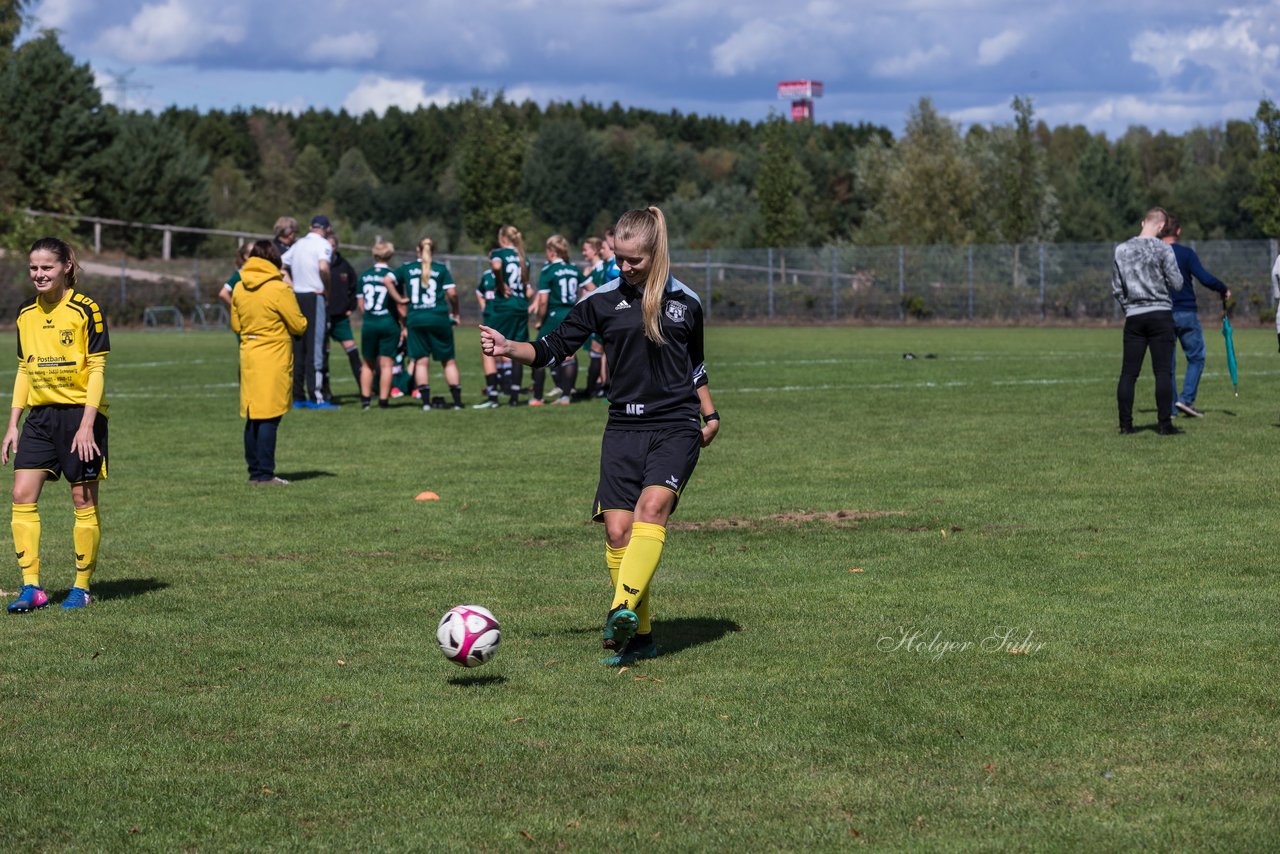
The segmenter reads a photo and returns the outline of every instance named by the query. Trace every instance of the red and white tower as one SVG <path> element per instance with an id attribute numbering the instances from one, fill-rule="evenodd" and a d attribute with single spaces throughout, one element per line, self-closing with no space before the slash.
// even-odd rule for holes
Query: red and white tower
<path id="1" fill-rule="evenodd" d="M 814 117 L 814 109 L 813 99 L 823 95 L 823 85 L 822 81 L 798 80 L 780 82 L 777 87 L 778 99 L 791 99 L 791 117 L 793 121 L 812 121 Z"/>

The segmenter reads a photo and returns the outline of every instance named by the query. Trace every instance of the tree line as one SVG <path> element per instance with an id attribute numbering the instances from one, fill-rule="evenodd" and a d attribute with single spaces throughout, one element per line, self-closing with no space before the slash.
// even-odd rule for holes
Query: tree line
<path id="1" fill-rule="evenodd" d="M 266 231 L 281 213 L 303 219 L 324 211 L 340 225 L 344 240 L 364 241 L 379 233 L 407 246 L 429 232 L 443 252 L 484 251 L 501 223 L 518 224 L 533 248 L 554 231 L 575 240 L 601 232 L 625 209 L 657 203 L 666 211 L 675 248 L 719 247 L 1116 241 L 1132 235 L 1143 210 L 1157 203 L 1178 212 L 1187 235 L 1197 239 L 1241 239 L 1280 235 L 1280 110 L 1264 99 L 1254 117 L 1175 134 L 1135 126 L 1113 141 L 1080 125 L 1049 126 L 1036 118 L 1031 98 L 1015 97 L 1007 123 L 961 127 L 923 97 L 910 111 L 901 135 L 868 123 L 798 124 L 776 117 L 757 122 L 586 103 L 520 104 L 481 91 L 449 105 L 357 115 L 312 109 L 297 115 L 258 108 L 227 111 L 171 107 L 159 113 L 127 111 L 105 103 L 90 70 L 63 50 L 54 32 L 44 32 L 13 49 L 14 28 L 0 18 L 0 239 L 13 246 L 50 225 L 23 217 L 26 208 L 148 222 Z M 159 248 L 155 234 L 132 233 L 116 237 L 127 251 L 146 254 Z"/>

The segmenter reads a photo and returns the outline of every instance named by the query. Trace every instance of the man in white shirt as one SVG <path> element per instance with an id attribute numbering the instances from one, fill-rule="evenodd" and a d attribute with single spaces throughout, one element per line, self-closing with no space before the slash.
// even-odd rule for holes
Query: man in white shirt
<path id="1" fill-rule="evenodd" d="M 311 220 L 309 233 L 297 240 L 283 255 L 283 267 L 288 274 L 300 308 L 308 322 L 307 331 L 294 342 L 293 408 L 331 409 L 337 407 L 321 397 L 325 335 L 327 316 L 324 296 L 328 287 L 332 249 L 327 239 L 330 223 L 327 217 L 318 214 Z"/>

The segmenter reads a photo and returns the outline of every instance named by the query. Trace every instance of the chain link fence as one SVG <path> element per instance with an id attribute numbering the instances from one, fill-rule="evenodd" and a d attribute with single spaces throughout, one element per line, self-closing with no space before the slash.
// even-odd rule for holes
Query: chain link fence
<path id="1" fill-rule="evenodd" d="M 807 249 L 673 250 L 673 274 L 700 295 L 710 322 L 846 323 L 943 322 L 1009 324 L 1118 322 L 1122 315 L 1110 292 L 1113 243 L 941 246 L 849 246 Z M 148 307 L 171 306 L 197 327 L 223 315 L 209 309 L 232 270 L 238 242 L 258 235 L 206 234 L 200 257 L 143 260 L 95 255 L 81 245 L 81 288 L 103 304 L 116 325 L 141 325 Z M 1232 313 L 1238 322 L 1270 322 L 1275 313 L 1269 273 L 1280 247 L 1275 240 L 1190 242 L 1207 269 L 1232 288 Z M 474 289 L 488 266 L 487 256 L 443 254 L 435 258 L 449 267 L 456 282 L 464 322 L 479 321 Z M 0 257 L 0 317 L 13 318 L 18 305 L 30 294 L 25 258 Z M 373 265 L 368 247 L 342 246 L 342 252 L 358 273 Z M 1215 294 L 1197 286 L 1199 308 L 1207 317 L 1222 311 Z M 544 259 L 531 253 L 531 272 L 535 280 Z M 413 260 L 412 252 L 400 252 L 394 263 Z"/>

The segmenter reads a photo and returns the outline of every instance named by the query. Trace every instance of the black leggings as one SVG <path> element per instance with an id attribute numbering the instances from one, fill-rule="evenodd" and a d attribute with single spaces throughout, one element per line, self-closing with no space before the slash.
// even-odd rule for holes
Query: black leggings
<path id="1" fill-rule="evenodd" d="M 1122 428 L 1132 427 L 1133 419 L 1132 415 L 1136 383 L 1148 348 L 1151 352 L 1158 421 L 1161 426 L 1170 426 L 1174 394 L 1172 376 L 1176 338 L 1172 312 L 1167 310 L 1144 313 L 1127 317 L 1124 328 L 1122 368 L 1117 388 L 1117 400 L 1119 412 L 1119 423 Z"/>

